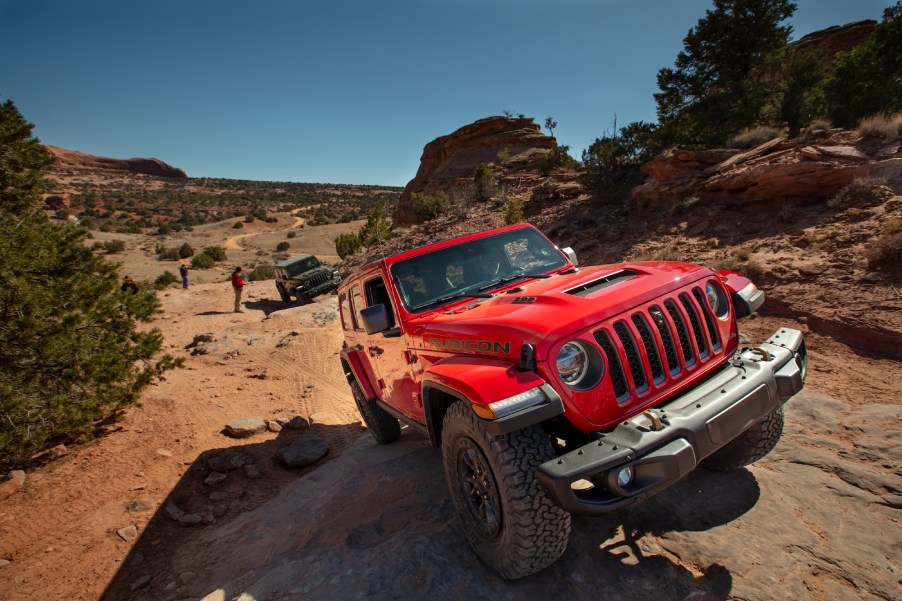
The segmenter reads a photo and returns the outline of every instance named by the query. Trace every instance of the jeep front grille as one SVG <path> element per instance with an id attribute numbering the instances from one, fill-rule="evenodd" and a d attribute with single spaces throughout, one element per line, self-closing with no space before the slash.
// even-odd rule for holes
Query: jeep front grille
<path id="1" fill-rule="evenodd" d="M 331 279 L 330 275 L 325 273 L 321 273 L 313 276 L 305 280 L 307 287 L 313 287 L 318 286 L 325 283 Z"/>
<path id="2" fill-rule="evenodd" d="M 650 389 L 658 389 L 664 385 L 669 376 L 671 380 L 680 380 L 696 367 L 709 361 L 722 346 L 714 317 L 711 313 L 702 290 L 696 287 L 689 291 L 682 291 L 627 315 L 621 315 L 594 332 L 594 337 L 606 358 L 607 369 L 618 403 L 624 404 L 636 396 L 642 395 Z"/>

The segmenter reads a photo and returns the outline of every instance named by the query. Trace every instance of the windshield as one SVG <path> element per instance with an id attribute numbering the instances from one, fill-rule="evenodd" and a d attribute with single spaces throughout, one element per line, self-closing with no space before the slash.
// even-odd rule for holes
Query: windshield
<path id="1" fill-rule="evenodd" d="M 392 265 L 391 272 L 405 307 L 408 311 L 415 312 L 462 297 L 473 296 L 486 296 L 485 291 L 502 284 L 527 277 L 534 277 L 567 264 L 564 256 L 545 238 L 533 229 L 520 229 L 464 243 L 411 258 Z"/>
<path id="2" fill-rule="evenodd" d="M 319 260 L 314 257 L 310 257 L 304 260 L 294 263 L 285 268 L 289 277 L 295 277 L 300 275 L 307 271 L 314 269 L 320 266 Z"/>

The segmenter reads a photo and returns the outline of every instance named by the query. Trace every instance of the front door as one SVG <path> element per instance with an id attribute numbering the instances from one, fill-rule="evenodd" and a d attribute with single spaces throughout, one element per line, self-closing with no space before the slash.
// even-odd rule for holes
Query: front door
<path id="1" fill-rule="evenodd" d="M 385 305 L 389 319 L 389 336 L 378 333 L 367 337 L 367 351 L 378 377 L 378 383 L 382 400 L 397 410 L 423 424 L 424 416 L 420 394 L 419 377 L 415 377 L 417 365 L 412 362 L 404 332 L 397 329 L 396 312 L 383 279 L 380 275 L 364 283 L 364 301 L 367 307 L 379 304 Z"/>

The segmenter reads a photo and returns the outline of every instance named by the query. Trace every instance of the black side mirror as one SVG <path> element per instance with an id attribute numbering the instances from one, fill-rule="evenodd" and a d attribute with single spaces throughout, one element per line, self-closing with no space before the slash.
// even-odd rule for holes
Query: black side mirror
<path id="1" fill-rule="evenodd" d="M 377 304 L 360 310 L 359 314 L 365 330 L 368 335 L 370 335 L 387 330 L 389 328 L 388 315 L 386 308 L 384 304 Z"/>

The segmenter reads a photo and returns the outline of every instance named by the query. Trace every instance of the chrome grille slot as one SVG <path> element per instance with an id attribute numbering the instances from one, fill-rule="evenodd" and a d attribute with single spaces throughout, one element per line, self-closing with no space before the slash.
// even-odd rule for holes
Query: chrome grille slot
<path id="1" fill-rule="evenodd" d="M 678 297 L 689 318 L 700 358 L 704 359 L 708 356 L 709 352 L 707 344 L 697 311 L 688 294 L 682 292 Z"/>
<path id="2" fill-rule="evenodd" d="M 712 347 L 715 351 L 720 349 L 720 341 L 714 317 L 708 304 L 704 293 L 701 288 L 695 287 L 692 292 L 701 310 L 706 324 Z"/>
<path id="3" fill-rule="evenodd" d="M 627 359 L 629 371 L 635 388 L 638 393 L 644 392 L 648 386 L 642 358 L 640 354 L 636 341 L 625 322 L 619 321 L 614 324 L 614 329 L 624 349 Z"/>
<path id="4" fill-rule="evenodd" d="M 663 311 L 656 305 L 649 308 L 649 314 L 658 331 L 663 343 L 667 365 L 671 375 L 676 375 L 681 371 L 681 367 L 679 359 L 671 330 L 664 317 Z"/>
<path id="5" fill-rule="evenodd" d="M 644 315 L 640 313 L 634 313 L 631 318 L 634 325 L 639 334 L 644 347 L 653 380 L 657 385 L 664 381 L 664 368 L 660 356 L 656 342 Z"/>
<path id="6" fill-rule="evenodd" d="M 676 328 L 680 346 L 686 366 L 689 367 L 695 364 L 695 355 L 690 341 L 686 323 L 681 313 L 673 300 L 669 299 L 665 301 L 664 306 L 674 323 Z"/>
<path id="7" fill-rule="evenodd" d="M 623 403 L 629 396 L 629 391 L 621 362 L 620 357 L 607 331 L 603 330 L 599 330 L 594 333 L 595 339 L 605 354 L 607 359 L 607 367 L 617 401 Z"/>

